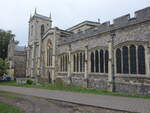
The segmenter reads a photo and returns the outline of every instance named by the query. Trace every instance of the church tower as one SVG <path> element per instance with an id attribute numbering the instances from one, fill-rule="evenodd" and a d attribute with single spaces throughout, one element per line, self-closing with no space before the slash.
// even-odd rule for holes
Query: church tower
<path id="1" fill-rule="evenodd" d="M 48 29 L 51 28 L 52 24 L 51 15 L 51 13 L 49 17 L 44 16 L 37 13 L 36 9 L 35 8 L 35 12 L 33 16 L 31 14 L 29 21 L 29 35 L 28 39 L 29 43 L 33 41 L 35 41 L 41 39 L 41 38 Z"/>
<path id="2" fill-rule="evenodd" d="M 37 78 L 37 76 L 40 76 L 41 64 L 41 60 L 40 62 L 41 56 L 41 50 L 42 38 L 44 34 L 49 30 L 47 29 L 50 29 L 52 25 L 51 15 L 48 17 L 41 15 L 37 13 L 36 9 L 35 8 L 35 12 L 33 16 L 31 14 L 29 21 L 29 26 L 28 43 L 27 60 L 27 76 L 34 77 L 32 78 Z"/>

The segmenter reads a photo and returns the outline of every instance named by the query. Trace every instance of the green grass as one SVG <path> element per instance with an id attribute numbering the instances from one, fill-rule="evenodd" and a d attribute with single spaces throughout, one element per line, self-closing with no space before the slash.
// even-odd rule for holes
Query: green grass
<path id="1" fill-rule="evenodd" d="M 18 84 L 17 85 L 15 81 L 10 81 L 12 82 L 8 82 L 0 83 L 0 85 L 16 86 L 19 87 L 35 88 L 45 89 L 54 90 L 66 91 L 77 92 L 83 93 L 98 94 L 102 95 L 117 96 L 130 97 L 137 98 L 141 98 L 150 99 L 150 96 L 140 95 L 132 95 L 120 93 L 115 93 L 113 92 L 100 90 L 92 89 L 83 88 L 75 86 L 71 86 L 61 85 L 62 86 L 56 85 L 47 84 L 43 85 L 30 85 L 26 84 L 24 85 Z"/>
<path id="2" fill-rule="evenodd" d="M 8 104 L 1 102 L 0 103 L 0 113 L 20 113 L 24 112 L 20 109 L 9 104 Z"/>
<path id="3" fill-rule="evenodd" d="M 20 96 L 20 95 L 15 93 L 11 93 L 3 91 L 0 90 L 0 95 L 1 97 L 12 98 L 13 99 L 18 97 L 16 96 Z"/>

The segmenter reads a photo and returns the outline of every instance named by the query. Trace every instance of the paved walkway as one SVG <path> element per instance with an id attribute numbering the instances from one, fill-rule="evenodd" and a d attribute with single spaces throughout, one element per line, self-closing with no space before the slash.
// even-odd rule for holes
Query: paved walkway
<path id="1" fill-rule="evenodd" d="M 90 105 L 100 107 L 115 109 L 128 111 L 142 113 L 150 113 L 150 99 L 144 99 L 132 98 L 122 97 L 106 96 L 102 95 L 88 94 L 78 93 L 70 92 L 60 91 L 48 90 L 42 89 L 30 88 L 26 88 L 10 86 L 0 86 L 0 90 L 12 92 L 17 93 L 34 96 L 42 97 L 46 98 L 55 99 L 57 100 L 70 102 L 79 104 Z"/>

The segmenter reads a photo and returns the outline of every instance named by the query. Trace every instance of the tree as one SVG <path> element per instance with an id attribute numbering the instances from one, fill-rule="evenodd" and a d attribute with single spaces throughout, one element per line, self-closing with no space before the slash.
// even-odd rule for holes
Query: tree
<path id="1" fill-rule="evenodd" d="M 15 34 L 11 34 L 13 33 L 10 31 L 11 30 L 7 31 L 0 29 L 0 58 L 5 59 L 7 58 L 8 46 L 10 40 L 15 37 Z"/>
<path id="2" fill-rule="evenodd" d="M 2 59 L 1 57 L 0 60 L 0 77 L 4 76 L 4 74 L 7 74 L 7 70 L 9 67 L 9 65 L 7 61 Z"/>

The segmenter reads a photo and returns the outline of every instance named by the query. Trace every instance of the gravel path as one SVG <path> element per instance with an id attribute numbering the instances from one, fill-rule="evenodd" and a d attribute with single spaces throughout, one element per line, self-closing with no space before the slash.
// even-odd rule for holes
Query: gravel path
<path id="1" fill-rule="evenodd" d="M 141 99 L 133 98 L 121 97 L 107 96 L 101 95 L 87 94 L 77 93 L 61 91 L 56 91 L 40 89 L 30 88 L 26 88 L 10 86 L 0 86 L 0 90 L 12 92 L 28 95 L 34 96 L 47 98 L 52 99 L 69 102 L 80 104 L 89 105 L 100 107 L 108 108 L 113 109 L 123 110 L 128 111 L 142 113 L 150 113 L 150 99 Z"/>
<path id="2" fill-rule="evenodd" d="M 15 98 L 11 98 L 1 97 L 0 95 L 0 101 L 10 104 L 14 105 L 24 110 L 24 113 L 129 113 L 127 112 L 119 111 L 107 109 L 94 107 L 88 106 L 79 105 L 65 102 L 58 101 L 47 99 L 40 98 L 29 96 L 18 96 Z"/>

